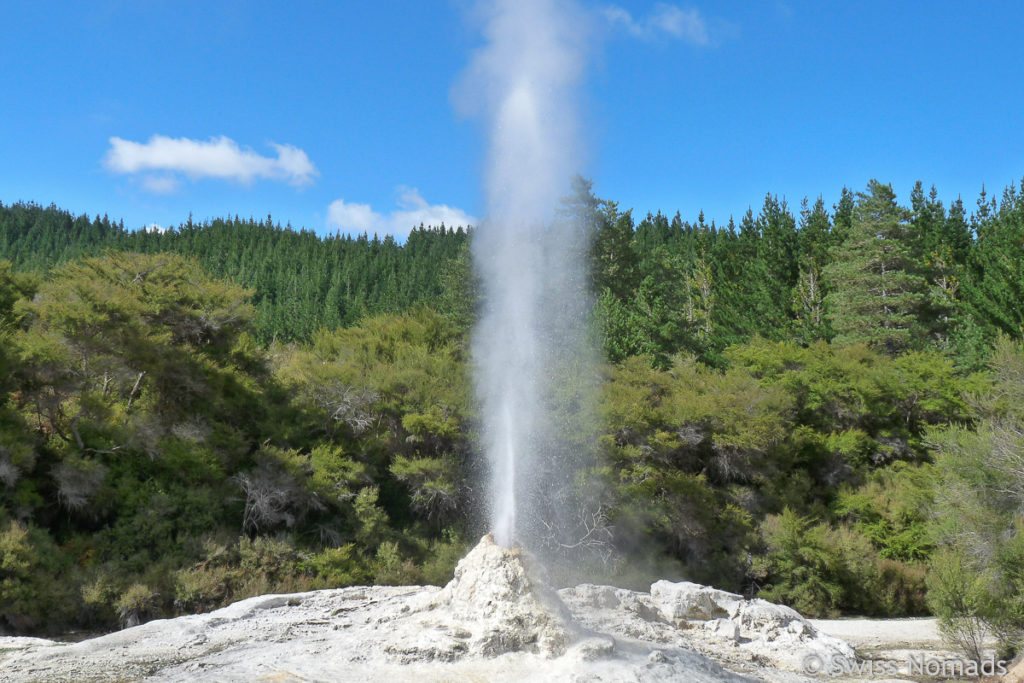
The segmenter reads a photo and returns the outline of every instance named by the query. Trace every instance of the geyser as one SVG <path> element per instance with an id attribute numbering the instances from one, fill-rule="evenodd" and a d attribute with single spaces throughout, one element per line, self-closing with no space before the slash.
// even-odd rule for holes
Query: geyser
<path id="1" fill-rule="evenodd" d="M 565 438 L 566 422 L 583 409 L 581 398 L 589 357 L 585 334 L 588 300 L 585 260 L 589 234 L 558 206 L 561 199 L 570 193 L 570 177 L 578 168 L 575 93 L 584 65 L 583 15 L 570 3 L 551 0 L 497 0 L 482 7 L 486 45 L 477 53 L 456 93 L 457 102 L 466 112 L 484 119 L 489 141 L 485 178 L 487 216 L 473 237 L 473 258 L 483 288 L 481 316 L 473 340 L 476 388 L 482 411 L 486 450 L 489 458 L 491 524 L 496 541 L 506 547 L 517 541 L 536 550 L 567 515 L 563 502 L 569 494 L 579 449 Z"/>

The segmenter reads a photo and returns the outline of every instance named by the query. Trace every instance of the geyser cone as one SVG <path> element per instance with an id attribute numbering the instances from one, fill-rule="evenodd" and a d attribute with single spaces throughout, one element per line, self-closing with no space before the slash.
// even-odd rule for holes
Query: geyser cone
<path id="1" fill-rule="evenodd" d="M 489 656 L 512 651 L 534 651 L 550 656 L 558 656 L 564 652 L 575 632 L 569 612 L 557 594 L 544 583 L 539 567 L 519 548 L 510 549 L 497 544 L 489 533 L 458 564 L 453 578 L 438 597 L 438 602 L 447 604 L 453 617 L 465 619 L 467 624 L 481 624 L 483 632 L 475 635 L 485 642 L 483 649 Z"/>

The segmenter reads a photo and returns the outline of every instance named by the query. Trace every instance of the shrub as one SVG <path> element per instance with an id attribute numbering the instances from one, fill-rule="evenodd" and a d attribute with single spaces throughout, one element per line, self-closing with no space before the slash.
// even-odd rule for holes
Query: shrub
<path id="1" fill-rule="evenodd" d="M 954 550 L 944 549 L 936 554 L 927 578 L 928 588 L 928 605 L 938 618 L 940 631 L 945 639 L 951 643 L 972 660 L 981 661 L 984 641 L 991 632 L 987 625 L 988 607 L 985 595 L 987 583 L 992 577 L 975 572 L 963 556 Z"/>
<path id="2" fill-rule="evenodd" d="M 450 455 L 439 458 L 407 458 L 403 456 L 397 456 L 390 470 L 393 475 L 411 490 L 411 507 L 431 521 L 440 525 L 451 521 L 460 506 L 461 489 L 457 463 Z"/>
<path id="3" fill-rule="evenodd" d="M 203 564 L 176 572 L 174 578 L 174 604 L 177 609 L 187 612 L 196 613 L 210 611 L 226 604 L 229 596 L 232 592 L 229 584 L 233 573 L 230 568 L 222 566 L 211 566 Z"/>
<path id="4" fill-rule="evenodd" d="M 432 542 L 421 567 L 422 579 L 425 584 L 442 586 L 448 583 L 453 577 L 455 568 L 460 559 L 467 553 L 470 548 L 462 536 L 451 531 L 445 531 L 443 540 L 437 540 Z"/>
<path id="5" fill-rule="evenodd" d="M 368 581 L 370 577 L 358 556 L 354 551 L 354 543 L 335 548 L 327 548 L 306 558 L 299 563 L 299 568 L 302 572 L 313 576 L 313 587 L 318 588 L 334 588 L 360 584 Z"/>
<path id="6" fill-rule="evenodd" d="M 902 615 L 922 616 L 930 614 L 926 600 L 927 587 L 926 580 L 927 571 L 924 565 L 916 565 L 882 558 L 877 561 L 877 586 L 873 592 L 878 601 L 878 614 L 893 616 Z"/>
<path id="7" fill-rule="evenodd" d="M 68 564 L 48 534 L 32 526 L 11 520 L 0 532 L 0 625 L 5 624 L 15 632 L 32 632 L 40 629 L 55 630 L 66 627 L 72 620 L 79 601 L 75 599 L 73 587 L 63 574 Z"/>
<path id="8" fill-rule="evenodd" d="M 809 616 L 835 616 L 842 612 L 884 615 L 923 613 L 924 570 L 919 566 L 878 558 L 868 538 L 859 532 L 843 526 L 834 527 L 798 515 L 788 508 L 782 514 L 768 516 L 760 527 L 766 549 L 752 564 L 752 576 L 763 585 L 759 597 L 789 605 Z"/>
<path id="9" fill-rule="evenodd" d="M 81 595 L 83 607 L 83 621 L 87 624 L 94 627 L 109 627 L 118 621 L 115 607 L 118 598 L 119 590 L 116 581 L 111 572 L 104 571 L 91 581 L 84 583 L 81 588 Z"/>
<path id="10" fill-rule="evenodd" d="M 374 583 L 381 585 L 410 585 L 420 583 L 420 574 L 412 560 L 403 557 L 396 542 L 389 541 L 381 544 L 377 551 L 374 563 Z"/>
<path id="11" fill-rule="evenodd" d="M 116 605 L 117 612 L 122 628 L 129 628 L 145 622 L 153 618 L 157 613 L 159 595 L 156 591 L 145 585 L 136 583 L 130 586 L 118 599 Z"/>

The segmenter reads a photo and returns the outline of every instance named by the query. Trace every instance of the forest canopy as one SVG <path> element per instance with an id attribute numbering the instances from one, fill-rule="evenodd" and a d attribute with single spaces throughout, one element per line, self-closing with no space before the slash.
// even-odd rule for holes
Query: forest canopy
<path id="1" fill-rule="evenodd" d="M 160 232 L 130 231 L 106 217 L 74 216 L 58 208 L 22 203 L 0 206 L 0 629 L 23 634 L 113 628 L 160 616 L 207 610 L 256 593 L 368 583 L 442 583 L 481 527 L 479 458 L 468 341 L 479 292 L 469 260 L 470 227 L 417 227 L 403 244 L 389 237 L 321 236 L 265 220 L 219 219 Z M 796 210 L 774 195 L 726 226 L 657 213 L 638 220 L 578 178 L 567 208 L 592 235 L 593 326 L 606 355 L 599 407 L 598 466 L 579 474 L 603 540 L 583 565 L 589 579 L 638 586 L 654 577 L 685 578 L 790 604 L 805 614 L 938 615 L 948 635 L 969 652 L 987 628 L 1008 652 L 1020 648 L 1024 621 L 1024 466 L 1019 393 L 1024 392 L 1024 194 L 1011 184 L 997 200 L 983 192 L 971 211 L 918 183 L 902 204 L 891 186 L 872 180 L 859 193 L 844 189 L 835 207 L 804 199 Z"/>

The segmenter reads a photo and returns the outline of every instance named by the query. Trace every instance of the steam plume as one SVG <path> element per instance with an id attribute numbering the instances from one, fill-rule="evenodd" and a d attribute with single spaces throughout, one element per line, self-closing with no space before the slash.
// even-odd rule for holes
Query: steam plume
<path id="1" fill-rule="evenodd" d="M 483 6 L 486 44 L 475 56 L 456 93 L 457 105 L 484 121 L 490 143 L 484 179 L 488 213 L 472 240 L 474 261 L 483 285 L 483 308 L 473 344 L 477 392 L 481 406 L 491 474 L 491 521 L 497 542 L 507 546 L 516 541 L 535 547 L 556 538 L 558 529 L 565 529 L 572 477 L 581 455 L 580 439 L 570 440 L 568 424 L 581 414 L 589 359 L 585 330 L 588 303 L 585 261 L 588 234 L 560 208 L 559 199 L 569 194 L 569 179 L 579 167 L 576 95 L 586 58 L 583 14 L 570 2 L 550 0 L 495 0 Z"/>

